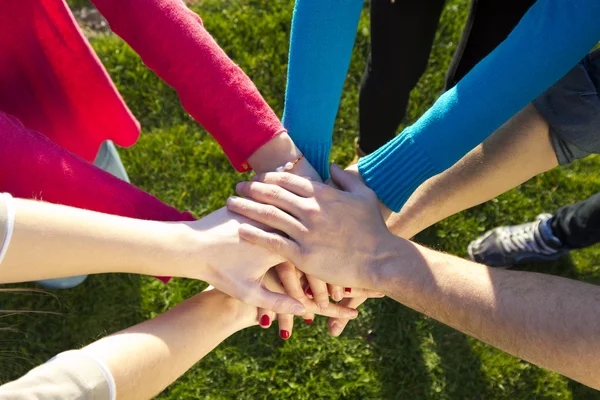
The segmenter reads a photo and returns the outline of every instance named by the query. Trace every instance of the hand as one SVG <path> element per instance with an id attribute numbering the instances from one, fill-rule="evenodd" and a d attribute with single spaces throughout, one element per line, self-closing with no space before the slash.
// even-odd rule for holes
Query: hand
<path id="1" fill-rule="evenodd" d="M 346 288 L 345 295 L 346 298 L 337 304 L 333 303 L 327 309 L 322 309 L 311 296 L 306 293 L 309 287 L 307 277 L 305 274 L 298 270 L 288 261 L 277 266 L 273 269 L 269 271 L 268 276 L 276 271 L 279 283 L 274 290 L 284 292 L 302 302 L 308 312 L 302 317 L 307 324 L 311 324 L 316 314 L 330 317 L 332 321 L 338 321 L 338 326 L 344 325 L 352 319 L 356 318 L 357 314 L 356 307 L 350 307 L 354 302 L 348 304 L 344 303 L 359 297 L 361 305 L 367 298 L 380 298 L 385 296 L 383 294 L 369 290 L 359 289 L 352 289 Z M 280 336 L 284 339 L 289 339 L 292 333 L 293 325 L 293 315 L 277 315 L 280 332 Z M 273 320 L 274 313 L 263 310 L 259 310 L 261 323 L 261 327 L 268 328 Z"/>
<path id="2" fill-rule="evenodd" d="M 372 288 L 374 284 L 374 271 L 387 257 L 383 249 L 395 239 L 387 228 L 380 213 L 377 197 L 359 178 L 333 165 L 331 169 L 332 178 L 345 192 L 286 173 L 269 173 L 257 176 L 253 181 L 238 184 L 237 189 L 239 194 L 249 198 L 228 198 L 227 207 L 231 210 L 286 234 L 289 238 L 277 233 L 272 233 L 244 223 L 239 229 L 240 237 L 281 255 L 303 271 L 326 281 L 346 287 Z"/>
<path id="3" fill-rule="evenodd" d="M 332 336 L 337 337 L 342 333 L 349 321 L 349 319 L 337 318 L 330 318 L 328 325 L 329 330 Z M 359 296 L 344 300 L 338 304 L 349 307 L 357 308 L 369 298 L 365 297 L 357 297 Z M 380 201 L 379 204 L 381 213 L 384 220 L 388 221 L 389 217 L 393 214 L 391 210 Z M 362 180 L 358 167 L 358 164 L 354 164 L 347 167 L 345 171 L 351 173 Z M 341 188 L 330 178 L 325 183 L 336 189 L 341 190 Z"/>
<path id="4" fill-rule="evenodd" d="M 301 302 L 281 293 L 275 293 L 265 288 L 263 280 L 265 273 L 273 266 L 285 261 L 278 255 L 240 239 L 238 229 L 242 223 L 249 224 L 254 222 L 223 208 L 200 220 L 186 223 L 187 228 L 185 237 L 178 244 L 184 248 L 173 263 L 184 266 L 178 276 L 202 279 L 229 295 L 235 297 L 248 304 L 284 314 L 290 314 L 301 315 L 305 313 L 305 309 Z M 197 260 L 199 256 L 204 260 L 205 268 L 199 268 L 201 264 Z"/>

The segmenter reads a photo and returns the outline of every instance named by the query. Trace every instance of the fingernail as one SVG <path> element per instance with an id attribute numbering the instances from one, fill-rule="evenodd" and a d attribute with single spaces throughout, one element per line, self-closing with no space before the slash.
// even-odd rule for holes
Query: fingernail
<path id="1" fill-rule="evenodd" d="M 343 296 L 341 291 L 336 291 L 335 293 L 334 291 L 333 297 L 335 301 L 339 301 L 343 299 Z"/>
<path id="2" fill-rule="evenodd" d="M 346 288 L 344 290 L 346 295 L 347 294 L 351 294 L 351 290 L 352 292 L 351 288 Z"/>
<path id="3" fill-rule="evenodd" d="M 320 309 L 324 309 L 328 307 L 329 305 L 329 301 L 323 301 L 325 302 L 318 303 L 318 305 Z"/>
<path id="4" fill-rule="evenodd" d="M 280 330 L 280 337 L 285 340 L 289 339 L 290 335 L 290 332 L 286 330 Z"/>
<path id="5" fill-rule="evenodd" d="M 305 293 L 306 293 L 307 296 L 312 297 L 313 297 L 313 293 L 311 289 L 312 288 L 308 288 Z"/>
<path id="6" fill-rule="evenodd" d="M 331 333 L 332 335 L 337 337 L 338 336 L 342 333 L 342 327 L 337 323 L 333 323 L 331 327 Z"/>
<path id="7" fill-rule="evenodd" d="M 304 320 L 307 325 L 310 325 L 313 321 L 313 319 L 306 319 Z"/>
<path id="8" fill-rule="evenodd" d="M 260 326 L 267 327 L 270 325 L 270 317 L 267 315 L 263 315 L 260 319 L 260 323 L 259 321 Z"/>
<path id="9" fill-rule="evenodd" d="M 301 305 L 294 305 L 292 308 L 292 314 L 297 315 L 301 315 L 305 313 L 306 312 L 305 308 Z"/>
<path id="10" fill-rule="evenodd" d="M 238 182 L 240 183 L 236 184 L 236 191 L 238 191 L 238 192 L 243 189 L 243 188 L 245 184 L 245 182 Z"/>

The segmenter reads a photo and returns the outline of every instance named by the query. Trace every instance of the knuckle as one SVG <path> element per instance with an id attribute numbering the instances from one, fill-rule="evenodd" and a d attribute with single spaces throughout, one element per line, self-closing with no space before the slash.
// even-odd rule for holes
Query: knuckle
<path id="1" fill-rule="evenodd" d="M 271 206 L 269 206 L 264 208 L 263 213 L 264 218 L 268 221 L 272 221 L 276 220 L 278 215 L 278 211 L 275 207 Z"/>
<path id="2" fill-rule="evenodd" d="M 271 200 L 275 200 L 281 197 L 281 189 L 277 187 L 269 187 L 264 193 L 266 198 Z"/>

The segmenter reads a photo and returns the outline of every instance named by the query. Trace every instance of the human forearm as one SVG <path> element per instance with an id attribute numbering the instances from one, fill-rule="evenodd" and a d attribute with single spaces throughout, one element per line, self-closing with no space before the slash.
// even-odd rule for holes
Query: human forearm
<path id="1" fill-rule="evenodd" d="M 600 307 L 597 300 L 600 295 L 600 287 L 559 277 L 534 273 L 493 269 L 452 256 L 433 251 L 397 238 L 392 245 L 393 256 L 380 267 L 373 289 L 381 291 L 401 303 L 516 356 L 565 375 L 595 388 L 600 388 L 600 346 L 597 339 L 600 334 L 600 328 L 597 323 L 600 313 Z"/>
<path id="2" fill-rule="evenodd" d="M 600 3 L 594 0 L 585 0 L 576 3 L 557 0 L 539 0 L 534 4 L 508 38 L 501 44 L 454 87 L 439 98 L 433 107 L 414 124 L 382 148 L 359 161 L 360 172 L 366 183 L 391 210 L 398 211 L 422 182 L 447 169 L 496 130 L 511 117 L 563 76 L 596 45 L 600 34 L 600 28 L 594 16 L 600 11 Z"/>
<path id="3" fill-rule="evenodd" d="M 8 250 L 0 269 L 0 280 L 4 283 L 29 281 L 78 275 L 114 272 L 133 273 L 152 275 L 165 275 L 165 266 L 171 265 L 173 273 L 179 272 L 177 266 L 182 264 L 179 259 L 184 253 L 178 254 L 177 249 L 182 249 L 183 238 L 187 238 L 187 233 L 181 225 L 126 218 L 43 202 L 19 199 L 13 199 L 12 203 L 15 209 L 15 223 L 12 238 L 8 246 Z M 206 267 L 202 265 L 202 260 L 198 260 L 199 276 Z M 3 231 L 6 226 L 0 226 Z"/>
<path id="4" fill-rule="evenodd" d="M 322 177 L 327 178 L 329 174 L 328 168 L 333 129 L 346 76 L 350 62 L 356 31 L 364 0 L 297 0 L 295 4 L 291 35 L 288 73 L 286 89 L 286 96 L 283 123 L 293 140 Z"/>
<path id="5" fill-rule="evenodd" d="M 199 16 L 187 8 L 182 0 L 92 0 L 97 8 L 106 18 L 114 32 L 124 39 L 141 57 L 145 64 L 176 90 L 184 107 L 219 143 L 237 171 L 248 171 L 248 158 L 263 145 L 285 130 L 279 119 L 262 97 L 248 76 L 230 59 L 206 30 Z"/>
<path id="6" fill-rule="evenodd" d="M 229 336 L 237 331 L 256 323 L 256 308 L 252 314 L 252 308 L 217 291 L 209 291 L 198 295 L 184 302 L 156 318 L 102 339 L 82 349 L 106 364 L 114 377 L 117 389 L 117 398 L 130 399 L 145 399 L 152 398 L 175 380 Z"/>
<path id="7" fill-rule="evenodd" d="M 404 238 L 410 238 L 429 226 L 454 214 L 489 200 L 539 174 L 557 166 L 558 162 L 551 143 L 548 125 L 533 105 L 529 105 L 505 124 L 481 144 L 471 151 L 450 168 L 426 181 L 414 192 L 400 212 L 392 215 L 387 221 L 387 225 L 393 233 Z"/>

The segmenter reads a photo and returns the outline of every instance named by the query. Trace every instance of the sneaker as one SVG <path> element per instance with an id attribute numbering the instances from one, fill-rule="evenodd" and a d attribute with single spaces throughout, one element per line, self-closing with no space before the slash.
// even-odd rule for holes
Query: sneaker
<path id="1" fill-rule="evenodd" d="M 552 214 L 539 214 L 535 221 L 520 225 L 499 227 L 489 231 L 470 243 L 467 249 L 470 260 L 493 267 L 507 268 L 517 264 L 548 261 L 556 260 L 568 252 L 559 239 L 553 233 L 550 225 L 552 218 Z"/>

